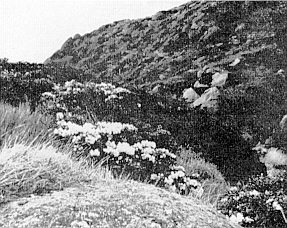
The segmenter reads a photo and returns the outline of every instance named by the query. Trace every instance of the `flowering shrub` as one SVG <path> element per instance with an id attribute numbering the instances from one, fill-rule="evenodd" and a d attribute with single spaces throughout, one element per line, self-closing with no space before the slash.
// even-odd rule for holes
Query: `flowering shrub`
<path id="1" fill-rule="evenodd" d="M 274 178 L 261 176 L 251 179 L 247 184 L 243 186 L 231 187 L 229 193 L 219 201 L 217 207 L 222 213 L 228 216 L 235 222 L 240 224 L 245 227 L 286 227 L 287 225 L 286 213 L 287 209 L 287 174 L 282 174 Z"/>
<path id="2" fill-rule="evenodd" d="M 83 84 L 73 80 L 65 82 L 62 86 L 59 84 L 55 84 L 52 92 L 43 93 L 42 99 L 42 103 L 51 113 L 60 112 L 65 113 L 71 115 L 72 113 L 75 118 L 74 121 L 80 123 L 84 123 L 86 119 L 82 119 L 83 115 L 87 113 L 93 113 L 96 118 L 100 120 L 108 119 L 111 115 L 115 114 L 111 111 L 114 111 L 115 107 L 121 108 L 117 103 L 117 99 L 118 100 L 124 99 L 123 94 L 130 93 L 130 91 L 126 89 L 120 87 L 116 87 L 111 84 L 107 83 L 96 84 L 92 82 L 85 83 Z"/>
<path id="3" fill-rule="evenodd" d="M 29 102 L 33 111 L 38 103 L 43 92 L 50 91 L 53 85 L 51 78 L 43 74 L 42 70 L 40 65 L 34 65 L 27 67 L 27 71 L 23 72 L 18 69 L 5 69 L 0 63 L 0 82 L 1 86 L 0 95 L 1 100 L 10 104 L 17 107 L 20 103 Z M 19 67 L 21 67 L 22 66 L 19 62 Z"/>
<path id="4" fill-rule="evenodd" d="M 200 180 L 195 179 L 200 176 L 188 177 L 186 176 L 184 168 L 180 166 L 175 166 L 176 155 L 165 148 L 158 148 L 155 142 L 147 140 L 137 140 L 140 138 L 137 134 L 138 130 L 134 125 L 125 123 L 115 122 L 108 122 L 100 121 L 95 124 L 87 123 L 82 125 L 74 123 L 70 121 L 65 121 L 65 116 L 61 113 L 57 113 L 57 127 L 54 132 L 60 139 L 66 141 L 71 140 L 74 146 L 74 153 L 75 157 L 84 157 L 95 164 L 105 157 L 109 157 L 104 164 L 109 165 L 115 174 L 119 175 L 123 172 L 127 172 L 133 179 L 144 180 L 155 184 L 159 186 L 165 187 L 182 194 L 187 194 L 191 193 L 200 196 L 204 190 L 201 187 Z"/>
<path id="5" fill-rule="evenodd" d="M 131 123 L 137 126 L 139 130 L 138 135 L 145 139 L 157 142 L 159 146 L 170 149 L 175 144 L 175 140 L 172 134 L 161 125 L 167 121 L 159 115 L 161 114 L 160 108 L 162 104 L 158 104 L 156 100 L 148 100 L 146 95 L 142 100 L 138 95 L 131 91 L 121 87 L 117 87 L 108 83 L 103 83 L 97 84 L 92 82 L 80 83 L 74 80 L 66 82 L 63 85 L 55 84 L 52 91 L 43 93 L 42 100 L 42 109 L 51 114 L 60 112 L 64 114 L 66 119 L 78 124 L 83 124 L 87 122 L 95 123 L 98 121 L 108 121 L 126 123 Z"/>

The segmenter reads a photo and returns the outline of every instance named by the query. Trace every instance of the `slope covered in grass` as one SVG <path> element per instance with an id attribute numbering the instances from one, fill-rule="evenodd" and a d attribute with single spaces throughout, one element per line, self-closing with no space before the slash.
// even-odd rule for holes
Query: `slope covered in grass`
<path id="1" fill-rule="evenodd" d="M 30 120 L 36 117 L 43 117 L 43 114 L 25 112 L 30 107 L 22 105 L 17 108 L 2 104 L 7 108 L 6 113 L 14 113 L 18 118 L 18 123 L 13 116 L 3 118 L 1 129 L 14 133 L 3 141 L 0 152 L 0 225 L 7 228 L 16 227 L 148 227 L 184 227 L 188 226 L 207 227 L 221 227 L 232 228 L 239 227 L 217 212 L 215 208 L 190 196 L 181 196 L 148 184 L 131 181 L 119 176 L 115 178 L 110 170 L 101 166 L 101 161 L 92 167 L 84 158 L 76 159 L 72 155 L 72 146 L 67 145 L 61 148 L 56 147 L 53 139 L 48 137 L 43 140 L 35 140 L 31 142 L 31 138 L 24 137 L 30 129 L 41 127 L 40 122 Z M 16 131 L 14 127 L 9 128 L 10 124 L 21 124 L 25 124 L 25 131 Z M 18 136 L 22 141 L 15 140 Z M 208 214 L 208 220 L 205 219 Z"/>

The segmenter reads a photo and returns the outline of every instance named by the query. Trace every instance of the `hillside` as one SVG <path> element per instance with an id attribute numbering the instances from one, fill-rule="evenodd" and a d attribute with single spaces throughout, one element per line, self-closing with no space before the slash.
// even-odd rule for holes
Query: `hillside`
<path id="1" fill-rule="evenodd" d="M 196 110 L 195 116 L 187 114 L 188 118 L 184 125 L 179 126 L 172 122 L 165 128 L 178 135 L 180 139 L 187 138 L 187 143 L 196 151 L 202 153 L 212 162 L 221 167 L 223 172 L 229 176 L 242 176 L 238 170 L 239 168 L 245 172 L 262 173 L 262 167 L 258 164 L 258 159 L 252 150 L 259 142 L 264 143 L 268 138 L 273 137 L 268 146 L 287 148 L 285 141 L 286 137 L 279 129 L 279 122 L 287 112 L 287 99 L 286 95 L 287 85 L 286 73 L 287 67 L 287 3 L 276 1 L 242 1 L 238 2 L 228 1 L 192 1 L 173 9 L 159 12 L 152 17 L 136 20 L 125 20 L 106 25 L 84 36 L 77 35 L 67 40 L 62 48 L 45 61 L 45 65 L 56 64 L 64 65 L 82 70 L 90 75 L 90 80 L 110 82 L 129 88 L 144 89 L 153 94 L 172 100 L 184 100 L 188 102 L 190 108 Z M 181 114 L 175 110 L 172 114 L 179 119 Z M 250 167 L 250 162 L 257 165 Z M 238 167 L 235 171 L 232 167 Z"/>
<path id="2" fill-rule="evenodd" d="M 0 217 L 1 225 L 8 228 L 17 227 L 70 227 L 74 228 L 79 227 L 118 228 L 127 227 L 131 228 L 166 227 L 231 228 L 240 228 L 241 226 L 233 223 L 224 216 L 211 207 L 203 204 L 199 201 L 193 198 L 184 197 L 153 186 L 132 181 L 102 181 L 93 185 L 84 185 L 77 188 L 67 188 L 62 191 L 56 191 L 48 195 L 23 198 L 10 203 L 4 208 L 0 208 L 1 213 Z"/>
<path id="3" fill-rule="evenodd" d="M 286 2 L 225 2 L 197 1 L 187 3 L 167 11 L 161 11 L 151 17 L 137 20 L 124 20 L 105 25 L 90 33 L 81 36 L 77 34 L 73 38 L 69 38 L 58 51 L 45 61 L 45 64 L 54 63 L 59 63 L 82 69 L 93 74 L 93 78 L 118 83 L 124 85 L 132 85 L 156 91 L 160 90 L 179 97 L 184 89 L 193 85 L 198 78 L 204 83 L 210 83 L 210 75 L 201 76 L 203 71 L 213 74 L 224 71 L 228 72 L 228 82 L 234 85 L 244 70 L 249 69 L 253 71 L 258 67 L 268 68 L 274 72 L 287 67 L 286 54 L 286 28 L 287 23 Z"/>
<path id="4" fill-rule="evenodd" d="M 63 47 L 42 64 L 22 63 L 9 63 L 6 58 L 0 60 L 0 226 L 7 227 L 148 227 L 237 227 L 229 222 L 234 222 L 246 227 L 286 227 L 287 195 L 287 73 L 287 2 L 232 1 L 194 1 L 144 19 L 118 21 L 83 36 L 77 35 L 68 39 Z M 201 204 L 212 204 L 213 208 Z M 131 179 L 126 181 L 121 177 Z"/>

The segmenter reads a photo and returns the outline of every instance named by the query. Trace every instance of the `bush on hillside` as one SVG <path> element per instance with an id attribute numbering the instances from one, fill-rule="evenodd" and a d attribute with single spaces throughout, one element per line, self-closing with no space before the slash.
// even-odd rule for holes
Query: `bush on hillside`
<path id="1" fill-rule="evenodd" d="M 94 84 L 96 83 L 80 83 L 73 80 L 61 85 L 55 85 L 52 92 L 44 93 L 42 99 L 43 110 L 52 114 L 53 113 L 61 112 L 72 121 L 79 124 L 83 124 L 86 122 L 95 123 L 98 121 L 108 121 L 134 124 L 139 130 L 138 135 L 146 139 L 156 141 L 160 147 L 173 149 L 182 144 L 187 144 L 186 138 L 193 134 L 186 134 L 185 130 L 187 129 L 188 121 L 188 114 L 183 114 L 186 108 L 183 104 L 170 102 L 148 94 L 143 92 L 136 92 L 120 87 L 116 87 L 108 83 Z M 188 131 L 192 131 L 191 127 Z"/>
<path id="2" fill-rule="evenodd" d="M 286 215 L 287 207 L 287 176 L 285 172 L 275 178 L 260 176 L 251 179 L 245 184 L 238 185 L 237 187 L 231 187 L 229 193 L 218 201 L 218 209 L 224 214 L 228 216 L 234 221 L 240 224 L 244 227 L 268 227 L 273 228 L 286 227 L 287 223 Z"/>
<path id="3" fill-rule="evenodd" d="M 8 59 L 0 59 L 0 82 L 1 86 L 0 97 L 1 101 L 7 102 L 14 106 L 17 106 L 21 103 L 25 102 L 29 102 L 32 110 L 35 110 L 39 102 L 42 93 L 46 92 L 51 91 L 54 83 L 62 83 L 68 80 L 76 79 L 81 82 L 85 81 L 90 76 L 83 73 L 83 71 L 72 68 L 67 66 L 63 66 L 52 64 L 45 66 L 42 64 L 23 62 L 12 63 L 8 62 Z"/>
<path id="4" fill-rule="evenodd" d="M 0 71 L 0 82 L 1 86 L 0 97 L 1 101 L 8 103 L 14 106 L 18 106 L 21 103 L 29 102 L 32 109 L 34 111 L 40 99 L 42 93 L 48 91 L 52 90 L 53 83 L 51 79 L 46 77 L 42 77 L 39 73 L 40 70 L 36 70 L 36 72 L 26 72 L 24 75 L 19 72 L 10 71 L 4 70 L 6 71 Z"/>

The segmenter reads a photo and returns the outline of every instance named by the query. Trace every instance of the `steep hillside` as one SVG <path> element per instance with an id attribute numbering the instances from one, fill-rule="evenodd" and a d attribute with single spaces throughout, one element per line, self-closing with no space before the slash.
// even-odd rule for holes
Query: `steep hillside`
<path id="1" fill-rule="evenodd" d="M 273 71 L 286 68 L 287 64 L 286 57 L 286 35 L 287 23 L 286 3 L 282 2 L 221 2 L 197 1 L 187 3 L 171 10 L 159 12 L 152 17 L 136 20 L 125 20 L 106 25 L 88 34 L 81 36 L 77 34 L 73 38 L 69 38 L 58 51 L 45 61 L 45 64 L 52 63 L 59 63 L 83 69 L 87 72 L 92 73 L 95 78 L 107 81 L 111 81 L 126 85 L 134 85 L 157 91 L 161 89 L 170 91 L 174 95 L 179 95 L 184 88 L 188 87 L 201 77 L 204 70 L 212 73 L 228 71 L 233 82 L 237 78 L 232 75 L 245 68 L 253 69 L 259 66 L 271 67 Z M 202 78 L 205 83 L 209 80 Z"/>
<path id="2" fill-rule="evenodd" d="M 80 69 L 89 74 L 91 80 L 100 81 L 108 81 L 126 87 L 142 88 L 156 95 L 177 100 L 186 100 L 197 113 L 188 117 L 183 126 L 174 126 L 175 132 L 183 131 L 183 136 L 188 138 L 188 143 L 195 151 L 203 153 L 212 162 L 220 166 L 224 173 L 232 177 L 241 175 L 238 168 L 249 173 L 257 168 L 250 166 L 250 162 L 254 164 L 254 153 L 252 149 L 259 142 L 267 142 L 267 147 L 279 147 L 287 151 L 286 136 L 279 128 L 279 123 L 283 116 L 287 114 L 287 80 L 286 76 L 287 66 L 287 3 L 276 1 L 193 1 L 167 11 L 162 11 L 151 17 L 137 20 L 125 20 L 106 25 L 84 36 L 77 35 L 73 38 L 69 38 L 61 48 L 45 62 L 46 66 L 50 63 L 64 65 Z M 174 117 L 179 118 L 180 114 L 175 110 Z M 256 173 L 263 172 L 261 167 Z"/>

